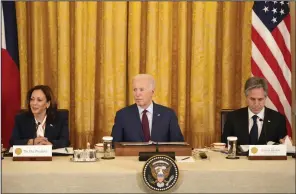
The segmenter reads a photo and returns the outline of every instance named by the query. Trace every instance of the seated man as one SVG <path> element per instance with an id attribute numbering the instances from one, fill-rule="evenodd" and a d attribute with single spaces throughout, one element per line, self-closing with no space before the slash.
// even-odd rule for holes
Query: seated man
<path id="1" fill-rule="evenodd" d="M 268 88 L 266 80 L 262 78 L 255 77 L 251 77 L 246 81 L 245 86 L 245 94 L 248 106 L 249 107 L 242 108 L 229 113 L 228 113 L 223 132 L 222 137 L 222 141 L 227 144 L 227 136 L 236 136 L 238 139 L 237 145 L 261 145 L 266 144 L 270 141 L 277 143 L 282 143 L 287 134 L 286 123 L 285 117 L 280 113 L 269 108 L 265 107 L 265 103 L 267 96 L 268 92 Z"/>
<path id="2" fill-rule="evenodd" d="M 143 74 L 139 74 L 133 78 L 133 88 L 134 98 L 136 103 L 132 105 L 117 111 L 114 125 L 112 129 L 113 142 L 145 142 L 150 141 L 161 142 L 169 142 L 184 141 L 184 139 L 179 126 L 176 115 L 173 110 L 167 107 L 154 103 L 152 99 L 155 89 L 155 81 L 151 75 Z"/>

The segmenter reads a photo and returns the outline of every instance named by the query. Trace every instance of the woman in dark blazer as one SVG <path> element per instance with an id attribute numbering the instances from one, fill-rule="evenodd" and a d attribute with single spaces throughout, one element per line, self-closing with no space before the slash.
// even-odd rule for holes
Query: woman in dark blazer
<path id="1" fill-rule="evenodd" d="M 10 141 L 10 146 L 17 145 L 53 145 L 53 149 L 65 147 L 69 146 L 70 142 L 69 140 L 68 117 L 68 112 L 57 112 L 57 106 L 52 91 L 49 86 L 43 85 L 37 85 L 28 91 L 26 100 L 28 105 L 28 111 L 16 115 L 15 119 L 15 123 L 14 127 Z"/>

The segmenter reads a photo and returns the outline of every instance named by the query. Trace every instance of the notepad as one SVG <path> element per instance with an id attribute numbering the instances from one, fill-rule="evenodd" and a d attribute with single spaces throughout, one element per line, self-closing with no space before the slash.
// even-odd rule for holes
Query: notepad
<path id="1" fill-rule="evenodd" d="M 72 147 L 67 147 L 63 148 L 53 149 L 52 152 L 54 154 L 63 154 L 68 155 L 66 154 L 72 155 L 74 152 Z"/>
<path id="2" fill-rule="evenodd" d="M 179 163 L 190 163 L 195 162 L 195 159 L 191 156 L 185 157 L 187 156 L 175 156 L 176 161 Z"/>

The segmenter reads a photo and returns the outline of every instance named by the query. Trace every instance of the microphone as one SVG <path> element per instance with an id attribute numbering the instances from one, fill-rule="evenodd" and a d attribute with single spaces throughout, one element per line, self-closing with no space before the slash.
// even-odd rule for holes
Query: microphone
<path id="1" fill-rule="evenodd" d="M 38 122 L 36 123 L 37 127 L 38 128 L 41 123 L 42 122 Z"/>
<path id="2" fill-rule="evenodd" d="M 157 141 L 156 144 L 156 152 L 159 152 L 158 143 Z"/>
<path id="3" fill-rule="evenodd" d="M 41 123 L 42 122 L 38 122 L 34 124 L 36 124 L 36 131 L 37 131 L 39 126 Z"/>

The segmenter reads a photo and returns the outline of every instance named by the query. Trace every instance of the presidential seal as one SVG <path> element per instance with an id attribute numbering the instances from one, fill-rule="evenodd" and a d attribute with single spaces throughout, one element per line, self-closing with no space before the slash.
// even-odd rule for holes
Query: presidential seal
<path id="1" fill-rule="evenodd" d="M 15 150 L 15 154 L 20 155 L 22 153 L 22 149 L 20 148 L 16 148 Z"/>
<path id="2" fill-rule="evenodd" d="M 143 180 L 146 186 L 150 189 L 156 191 L 166 191 L 170 189 L 176 184 L 179 177 L 179 171 L 177 166 L 173 159 L 167 156 L 159 155 L 152 157 L 148 159 L 143 168 L 143 172 L 142 174 Z"/>
<path id="3" fill-rule="evenodd" d="M 259 151 L 258 150 L 256 147 L 253 147 L 251 150 L 252 153 L 255 154 Z"/>

